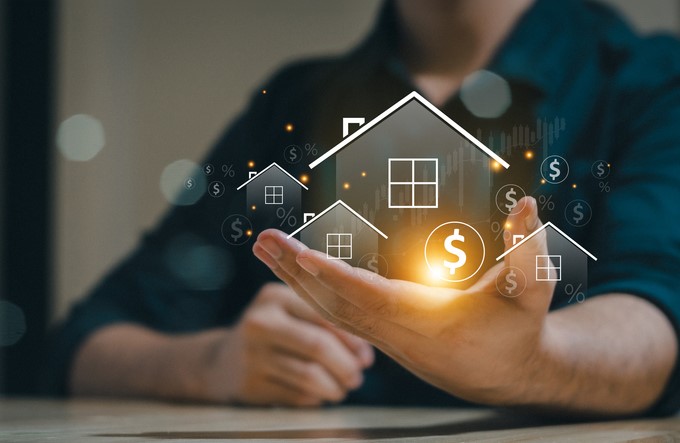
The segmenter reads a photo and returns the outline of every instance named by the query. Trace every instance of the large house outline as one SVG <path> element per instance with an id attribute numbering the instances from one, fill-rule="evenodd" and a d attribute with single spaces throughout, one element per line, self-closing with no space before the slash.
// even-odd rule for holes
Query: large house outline
<path id="1" fill-rule="evenodd" d="M 357 130 L 350 135 L 345 137 L 343 140 L 316 160 L 309 164 L 309 168 L 313 169 L 327 159 L 334 155 L 369 131 L 391 115 L 413 100 L 417 101 L 468 141 L 494 160 L 507 170 L 510 166 L 507 162 L 440 110 L 416 91 L 413 91 L 400 100 L 369 122 L 364 124 Z"/>

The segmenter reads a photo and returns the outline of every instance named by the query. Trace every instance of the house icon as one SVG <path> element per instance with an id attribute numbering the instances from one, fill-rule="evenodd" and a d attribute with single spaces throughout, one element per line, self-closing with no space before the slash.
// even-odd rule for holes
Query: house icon
<path id="1" fill-rule="evenodd" d="M 309 165 L 312 170 L 327 161 L 334 161 L 336 174 L 335 197 L 358 211 L 365 219 L 384 230 L 390 237 L 390 242 L 380 242 L 380 253 L 394 261 L 390 266 L 400 278 L 419 280 L 413 273 L 414 263 L 422 261 L 422 253 L 427 235 L 436 226 L 455 220 L 473 225 L 481 232 L 487 232 L 491 211 L 491 198 L 493 166 L 508 168 L 509 164 L 470 133 L 414 90 L 367 123 L 361 118 L 345 119 L 343 131 L 345 138 Z M 350 134 L 348 124 L 359 125 L 358 129 Z"/>
<path id="2" fill-rule="evenodd" d="M 387 239 L 386 235 L 340 199 L 320 213 L 314 216 L 295 231 L 288 235 L 288 239 L 300 233 L 300 240 L 310 248 L 320 251 L 325 252 L 328 259 L 342 259 L 356 267 L 361 257 L 367 254 L 375 254 L 378 250 L 378 236 Z"/>
<path id="3" fill-rule="evenodd" d="M 546 222 L 545 224 L 526 237 L 522 239 L 496 258 L 496 261 L 500 261 L 523 245 L 541 231 L 545 230 L 547 234 L 548 254 L 535 256 L 535 273 L 531 276 L 536 281 L 550 281 L 561 282 L 564 286 L 561 291 L 572 297 L 580 293 L 585 294 L 588 282 L 587 273 L 588 258 L 597 261 L 596 257 L 551 222 Z"/>
<path id="4" fill-rule="evenodd" d="M 247 215 L 261 227 L 268 227 L 278 220 L 277 224 L 282 228 L 295 226 L 301 214 L 301 189 L 308 190 L 306 186 L 274 162 L 258 173 L 251 170 L 249 179 L 236 189 L 246 188 Z"/>

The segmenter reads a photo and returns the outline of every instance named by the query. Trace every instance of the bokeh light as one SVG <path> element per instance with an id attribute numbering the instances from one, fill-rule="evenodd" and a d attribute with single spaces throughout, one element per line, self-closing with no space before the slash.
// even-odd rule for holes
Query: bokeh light
<path id="1" fill-rule="evenodd" d="M 470 112 L 474 115 L 481 118 L 497 118 L 504 114 L 510 105 L 512 100 L 510 87 L 505 79 L 492 72 L 484 70 L 479 70 L 466 77 L 461 86 L 460 96 L 461 100 Z"/>
<path id="2" fill-rule="evenodd" d="M 170 203 L 181 206 L 190 205 L 196 203 L 205 193 L 207 186 L 207 182 L 201 168 L 195 163 L 186 159 L 182 159 L 174 162 L 167 166 L 163 171 L 160 180 L 160 188 L 164 196 Z"/>
<path id="3" fill-rule="evenodd" d="M 221 289 L 233 279 L 233 258 L 225 249 L 214 246 L 194 234 L 186 233 L 177 236 L 170 241 L 165 251 L 164 260 L 167 267 L 174 275 L 190 289 L 195 290 L 214 290 Z"/>
<path id="4" fill-rule="evenodd" d="M 293 132 L 294 128 L 294 125 L 291 123 L 287 123 L 284 127 L 285 131 L 289 133 Z"/>
<path id="5" fill-rule="evenodd" d="M 63 121 L 59 126 L 56 137 L 56 144 L 63 156 L 69 160 L 76 161 L 88 161 L 95 157 L 102 149 L 105 144 L 105 136 L 103 126 L 99 120 L 91 116 L 83 114 L 76 114 Z"/>
<path id="6" fill-rule="evenodd" d="M 0 347 L 10 346 L 16 343 L 22 338 L 26 331 L 26 320 L 23 310 L 15 304 L 2 300 L 0 300 Z"/>

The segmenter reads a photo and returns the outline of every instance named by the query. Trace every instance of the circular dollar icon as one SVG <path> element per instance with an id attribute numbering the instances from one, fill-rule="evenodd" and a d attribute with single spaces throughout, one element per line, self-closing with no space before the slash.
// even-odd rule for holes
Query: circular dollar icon
<path id="1" fill-rule="evenodd" d="M 551 155 L 544 159 L 541 165 L 541 176 L 547 183 L 554 184 L 558 184 L 566 180 L 569 173 L 569 166 L 567 161 L 562 157 L 558 155 Z"/>
<path id="2" fill-rule="evenodd" d="M 517 206 L 519 200 L 527 195 L 520 186 L 513 184 L 508 184 L 501 187 L 498 191 L 495 198 L 496 205 L 499 211 L 506 215 L 510 215 L 511 211 Z"/>
<path id="3" fill-rule="evenodd" d="M 506 297 L 511 298 L 517 297 L 523 293 L 527 286 L 527 279 L 525 273 L 520 269 L 514 266 L 510 266 L 504 269 L 496 276 L 496 287 L 499 293 Z"/>
<path id="4" fill-rule="evenodd" d="M 580 200 L 574 200 L 567 204 L 565 208 L 565 218 L 568 223 L 576 227 L 581 227 L 586 225 L 590 220 L 592 216 L 592 209 L 586 201 L 578 199 Z"/>
<path id="5" fill-rule="evenodd" d="M 222 236 L 227 243 L 236 246 L 244 244 L 253 236 L 252 225 L 249 219 L 243 215 L 238 214 L 234 214 L 227 217 L 223 222 L 221 228 Z"/>
<path id="6" fill-rule="evenodd" d="M 210 176 L 214 172 L 214 168 L 212 164 L 208 163 L 207 163 L 203 165 L 203 171 L 206 176 Z"/>
<path id="7" fill-rule="evenodd" d="M 189 178 L 184 181 L 184 186 L 187 190 L 191 190 L 195 188 L 196 186 L 196 180 L 193 178 Z"/>
<path id="8" fill-rule="evenodd" d="M 304 152 L 303 152 L 302 148 L 296 145 L 289 145 L 284 151 L 284 159 L 290 164 L 295 164 L 301 161 L 303 157 Z"/>
<path id="9" fill-rule="evenodd" d="M 358 267 L 366 269 L 370 271 L 383 277 L 387 277 L 388 269 L 388 263 L 385 257 L 377 253 L 367 253 L 361 257 L 358 263 Z"/>
<path id="10" fill-rule="evenodd" d="M 225 186 L 219 181 L 212 181 L 208 187 L 208 193 L 211 197 L 215 197 L 216 198 L 220 197 L 224 194 L 225 190 Z"/>
<path id="11" fill-rule="evenodd" d="M 611 171 L 611 165 L 607 161 L 601 160 L 597 160 L 599 161 L 594 162 L 591 168 L 591 172 L 593 176 L 597 179 L 604 179 L 608 177 Z"/>
<path id="12" fill-rule="evenodd" d="M 439 279 L 451 282 L 461 282 L 467 280 L 473 276 L 481 269 L 485 256 L 485 246 L 481 236 L 478 231 L 468 224 L 456 221 L 442 223 L 430 233 L 426 241 L 424 249 L 425 260 L 429 269 Z"/>

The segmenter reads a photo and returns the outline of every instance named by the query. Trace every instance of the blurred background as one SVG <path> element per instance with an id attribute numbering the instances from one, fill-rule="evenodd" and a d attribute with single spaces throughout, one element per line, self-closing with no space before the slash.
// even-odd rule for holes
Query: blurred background
<path id="1" fill-rule="evenodd" d="M 158 182 L 165 167 L 176 160 L 187 159 L 199 162 L 221 132 L 247 102 L 249 95 L 283 63 L 308 56 L 342 53 L 360 41 L 369 30 L 382 0 L 284 0 L 63 0 L 59 1 L 0 0 L 0 265 L 0 384 L 4 393 L 35 393 L 39 388 L 36 377 L 40 369 L 46 328 L 66 315 L 71 304 L 86 293 L 106 271 L 132 249 L 142 233 L 152 227 L 168 206 Z M 641 32 L 680 32 L 680 0 L 605 0 L 621 10 Z"/>

